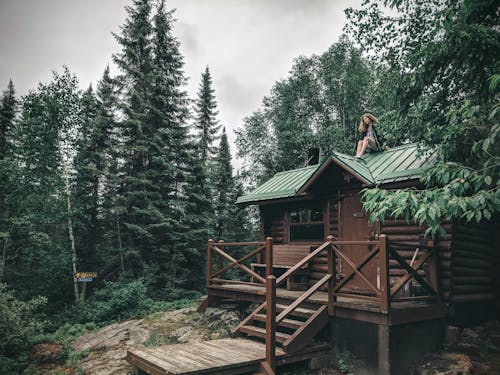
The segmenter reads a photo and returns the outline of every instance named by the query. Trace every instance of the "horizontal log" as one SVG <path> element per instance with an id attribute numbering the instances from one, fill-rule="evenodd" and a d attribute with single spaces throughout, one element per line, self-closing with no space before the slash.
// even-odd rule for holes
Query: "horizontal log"
<path id="1" fill-rule="evenodd" d="M 453 287 L 453 291 L 454 295 L 461 294 L 472 294 L 484 292 L 493 292 L 493 286 L 491 285 L 455 285 L 454 283 Z"/>
<path id="2" fill-rule="evenodd" d="M 454 241 L 452 245 L 453 246 L 453 250 L 460 250 L 478 253 L 483 254 L 496 255 L 496 253 L 493 245 L 489 246 L 475 243 L 466 243 L 458 241 Z"/>
<path id="3" fill-rule="evenodd" d="M 450 289 L 451 285 L 451 279 L 442 279 L 441 278 L 440 283 L 441 288 L 448 289 Z"/>
<path id="4" fill-rule="evenodd" d="M 314 280 L 318 280 L 322 278 L 325 274 L 326 273 L 320 272 L 314 272 L 314 271 L 309 273 L 309 278 Z"/>
<path id="5" fill-rule="evenodd" d="M 456 259 L 460 258 L 461 259 L 479 259 L 488 262 L 492 262 L 494 259 L 492 255 L 464 250 L 460 249 L 454 249 L 453 254 L 453 258 Z"/>
<path id="6" fill-rule="evenodd" d="M 389 240 L 390 243 L 392 241 L 397 242 L 406 242 L 415 243 L 417 246 L 420 236 L 415 234 L 399 234 L 397 235 L 392 235 L 388 236 Z"/>
<path id="7" fill-rule="evenodd" d="M 451 249 L 452 244 L 452 240 L 438 240 L 436 243 L 438 249 Z M 434 241 L 428 241 L 428 245 L 430 246 L 434 246 Z"/>
<path id="8" fill-rule="evenodd" d="M 413 220 L 407 221 L 403 219 L 397 219 L 389 218 L 385 218 L 384 221 L 384 226 L 392 226 L 411 225 L 417 225 Z"/>
<path id="9" fill-rule="evenodd" d="M 486 270 L 490 270 L 494 267 L 494 263 L 480 259 L 474 258 L 476 259 L 469 258 L 465 259 L 461 258 L 454 258 L 453 262 L 455 267 L 456 266 L 475 268 L 481 268 Z"/>
<path id="10" fill-rule="evenodd" d="M 385 226 L 381 226 L 380 231 L 381 233 L 389 235 L 396 234 L 424 234 L 425 230 L 425 228 L 424 227 L 414 226 L 391 226 L 389 227 Z"/>
<path id="11" fill-rule="evenodd" d="M 439 266 L 440 270 L 443 269 L 451 269 L 451 260 L 441 259 L 439 259 Z"/>
<path id="12" fill-rule="evenodd" d="M 472 302 L 484 300 L 493 300 L 496 298 L 494 294 L 490 293 L 480 293 L 476 294 L 454 294 L 451 299 L 452 302 Z"/>
<path id="13" fill-rule="evenodd" d="M 461 266 L 456 265 L 453 269 L 453 277 L 470 276 L 481 276 L 490 275 L 492 274 L 492 270 L 486 270 L 483 268 L 478 268 L 468 267 L 467 265 L 463 266 Z"/>
<path id="14" fill-rule="evenodd" d="M 467 243 L 479 243 L 487 245 L 491 244 L 492 240 L 489 235 L 484 236 L 480 235 L 473 235 L 469 233 L 459 232 L 461 231 L 457 231 L 453 234 L 453 238 L 455 242 L 456 241 Z"/>
<path id="15" fill-rule="evenodd" d="M 473 285 L 478 284 L 489 285 L 493 285 L 494 280 L 492 277 L 484 276 L 463 276 L 461 277 L 454 277 L 453 280 L 454 285 Z"/>
<path id="16" fill-rule="evenodd" d="M 461 236 L 469 236 L 473 238 L 478 238 L 476 237 L 485 238 L 491 238 L 492 234 L 492 230 L 487 228 L 482 229 L 465 226 L 458 226 L 460 227 L 456 227 L 454 233 L 456 233 Z"/>
<path id="17" fill-rule="evenodd" d="M 451 278 L 452 274 L 451 270 L 439 270 L 439 274 L 441 278 Z"/>
<path id="18" fill-rule="evenodd" d="M 439 252 L 438 256 L 439 256 L 440 259 L 449 260 L 452 258 L 452 252 L 448 251 L 449 252 Z"/>

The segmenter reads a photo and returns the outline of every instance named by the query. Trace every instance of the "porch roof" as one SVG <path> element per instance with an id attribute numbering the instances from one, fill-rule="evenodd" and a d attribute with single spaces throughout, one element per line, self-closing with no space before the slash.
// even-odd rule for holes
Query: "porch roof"
<path id="1" fill-rule="evenodd" d="M 367 186 L 412 180 L 417 180 L 436 162 L 437 154 L 436 150 L 419 152 L 417 144 L 407 144 L 384 151 L 365 154 L 361 160 L 352 156 L 335 152 L 320 164 L 292 170 L 280 172 L 248 194 L 238 197 L 236 204 L 255 203 L 262 201 L 302 196 L 314 182 L 333 162 L 351 174 Z"/>

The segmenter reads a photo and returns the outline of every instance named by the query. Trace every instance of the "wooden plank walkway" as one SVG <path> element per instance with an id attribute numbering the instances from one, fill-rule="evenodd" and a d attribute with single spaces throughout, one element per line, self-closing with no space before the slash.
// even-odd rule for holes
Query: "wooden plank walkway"
<path id="1" fill-rule="evenodd" d="M 140 370 L 151 375 L 220 374 L 239 374 L 257 371 L 260 363 L 265 359 L 265 344 L 248 338 L 235 338 L 233 339 L 224 339 L 185 344 L 164 345 L 152 348 L 135 348 L 127 351 L 127 361 Z M 319 355 L 323 352 L 330 350 L 328 344 L 322 343 L 316 343 L 298 352 L 289 355 L 282 348 L 276 348 L 276 361 L 278 366 L 291 363 L 303 361 Z"/>

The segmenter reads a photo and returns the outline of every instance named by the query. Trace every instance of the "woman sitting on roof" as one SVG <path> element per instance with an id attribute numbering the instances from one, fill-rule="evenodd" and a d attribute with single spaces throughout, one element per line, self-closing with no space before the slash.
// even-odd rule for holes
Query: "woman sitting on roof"
<path id="1" fill-rule="evenodd" d="M 361 120 L 359 125 L 358 130 L 360 134 L 359 139 L 357 145 L 356 157 L 360 159 L 365 152 L 376 151 L 380 151 L 381 149 L 378 142 L 377 135 L 375 129 L 375 123 L 379 123 L 378 119 L 370 113 L 366 113 L 361 116 Z"/>

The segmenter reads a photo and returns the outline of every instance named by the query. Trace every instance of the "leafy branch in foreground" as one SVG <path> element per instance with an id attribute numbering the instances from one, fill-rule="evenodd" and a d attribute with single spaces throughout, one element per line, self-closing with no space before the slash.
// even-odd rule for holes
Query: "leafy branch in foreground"
<path id="1" fill-rule="evenodd" d="M 363 200 L 364 208 L 370 212 L 370 221 L 382 221 L 389 217 L 401 217 L 408 221 L 412 219 L 420 225 L 425 223 L 427 227 L 425 235 L 431 235 L 434 239 L 437 235 L 444 236 L 445 232 L 442 224 L 447 221 L 460 220 L 480 222 L 483 218 L 489 220 L 496 213 L 500 212 L 500 178 L 499 174 L 500 158 L 493 158 L 482 170 L 475 170 L 456 163 L 442 163 L 430 170 L 423 179 L 427 184 L 436 183 L 436 187 L 420 190 L 413 188 L 394 191 L 389 191 L 378 188 L 364 189 L 363 194 Z"/>

